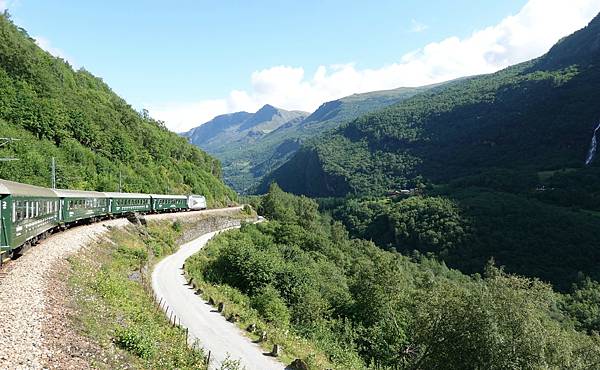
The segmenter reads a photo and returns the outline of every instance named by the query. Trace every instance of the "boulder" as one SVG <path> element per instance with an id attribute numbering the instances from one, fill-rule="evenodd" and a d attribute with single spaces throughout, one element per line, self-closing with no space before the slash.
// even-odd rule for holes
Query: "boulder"
<path id="1" fill-rule="evenodd" d="M 304 360 L 300 359 L 295 359 L 290 365 L 288 368 L 288 369 L 293 370 L 309 370 L 309 368 L 307 364 Z"/>

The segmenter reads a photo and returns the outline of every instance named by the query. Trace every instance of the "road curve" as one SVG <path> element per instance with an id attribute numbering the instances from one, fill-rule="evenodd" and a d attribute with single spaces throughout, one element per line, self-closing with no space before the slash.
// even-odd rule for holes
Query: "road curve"
<path id="1" fill-rule="evenodd" d="M 227 356 L 234 360 L 240 360 L 242 366 L 249 370 L 283 370 L 285 366 L 272 357 L 264 355 L 264 350 L 247 338 L 239 328 L 228 322 L 205 301 L 195 294 L 187 285 L 181 268 L 187 258 L 200 250 L 215 235 L 219 233 L 219 231 L 205 234 L 196 239 L 181 246 L 177 252 L 165 258 L 156 265 L 152 274 L 152 287 L 158 299 L 167 302 L 169 315 L 172 311 L 177 317 L 181 325 L 189 329 L 189 343 L 194 343 L 196 338 L 206 350 L 211 352 L 211 360 L 210 369 L 217 369 Z"/>

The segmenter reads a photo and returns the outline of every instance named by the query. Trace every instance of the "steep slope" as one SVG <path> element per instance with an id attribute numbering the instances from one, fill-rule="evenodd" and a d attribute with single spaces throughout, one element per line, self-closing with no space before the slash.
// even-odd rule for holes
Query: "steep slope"
<path id="1" fill-rule="evenodd" d="M 228 152 L 233 147 L 253 143 L 261 137 L 275 130 L 283 125 L 296 123 L 301 121 L 309 114 L 299 111 L 288 111 L 276 108 L 268 104 L 260 108 L 256 113 L 240 112 L 218 116 L 211 120 L 181 135 L 190 138 L 190 142 L 211 153 L 216 154 L 220 154 Z"/>
<path id="2" fill-rule="evenodd" d="M 187 193 L 191 192 L 205 194 L 211 204 L 224 204 L 235 198 L 235 194 L 222 183 L 219 162 L 167 130 L 162 123 L 151 119 L 146 112 L 138 113 L 99 79 L 84 70 L 74 71 L 68 63 L 41 50 L 24 30 L 15 26 L 6 15 L 0 15 L 0 128 L 1 136 L 21 139 L 0 148 L 0 157 L 18 157 L 19 161 L 1 162 L 0 177 L 43 186 L 50 186 L 50 157 L 57 157 L 57 187 L 117 191 L 120 173 L 124 191 Z"/>
<path id="3" fill-rule="evenodd" d="M 191 142 L 218 157 L 223 163 L 225 180 L 235 189 L 244 193 L 252 191 L 264 175 L 281 165 L 295 153 L 303 142 L 350 121 L 361 115 L 396 103 L 428 89 L 441 88 L 437 85 L 416 88 L 403 88 L 359 94 L 324 103 L 313 113 L 302 119 L 295 117 L 273 129 L 275 125 L 271 124 L 257 133 L 255 129 L 248 133 L 244 129 L 252 126 L 252 122 L 241 123 L 249 118 L 248 113 L 241 112 L 239 117 L 220 116 L 182 135 L 192 138 Z M 236 123 L 223 124 L 225 120 Z M 219 130 L 220 136 L 214 135 Z"/>
<path id="4" fill-rule="evenodd" d="M 283 127 L 291 127 L 301 122 L 309 114 L 301 111 L 288 111 L 276 108 L 267 104 L 255 113 L 241 112 L 218 116 L 211 120 L 181 135 L 188 138 L 190 142 L 214 155 L 224 163 L 224 177 L 236 190 L 241 191 L 249 186 L 242 180 L 248 176 L 249 170 L 254 164 L 255 157 L 251 156 L 241 156 L 237 153 L 242 153 L 255 146 L 266 136 Z"/>
<path id="5" fill-rule="evenodd" d="M 458 82 L 441 91 L 423 93 L 387 109 L 364 116 L 344 126 L 322 140 L 306 147 L 295 158 L 277 170 L 264 182 L 261 191 L 271 181 L 277 181 L 285 190 L 317 196 L 339 196 L 349 194 L 381 194 L 413 185 L 418 181 L 446 182 L 456 178 L 479 173 L 483 170 L 495 167 L 536 171 L 582 167 L 589 149 L 591 137 L 600 119 L 600 106 L 595 92 L 600 85 L 598 26 L 600 19 L 596 18 L 588 27 L 563 40 L 542 58 L 511 67 L 499 72 Z M 309 184 L 310 179 L 321 179 L 321 183 Z M 308 156 L 316 163 L 306 164 Z"/>
<path id="6" fill-rule="evenodd" d="M 181 135 L 189 138 L 190 142 L 197 146 L 201 146 L 209 142 L 225 131 L 239 126 L 253 114 L 246 112 L 238 112 L 234 113 L 217 116 L 211 120 Z"/>
<path id="7" fill-rule="evenodd" d="M 450 265 L 467 273 L 480 272 L 490 257 L 511 272 L 541 278 L 564 290 L 586 275 L 599 280 L 600 254 L 598 232 L 600 225 L 600 160 L 594 158 L 586 165 L 600 120 L 600 106 L 597 92 L 600 87 L 600 16 L 596 16 L 587 27 L 560 41 L 543 57 L 492 74 L 461 81 L 441 91 L 425 92 L 383 110 L 366 115 L 303 147 L 288 161 L 264 180 L 261 191 L 273 180 L 287 191 L 314 196 L 358 197 L 342 203 L 335 213 L 356 236 L 376 241 L 380 246 L 408 253 L 417 250 L 423 253 L 433 253 Z M 415 188 L 423 195 L 404 200 L 393 195 L 406 188 Z M 439 198 L 456 208 L 439 206 Z M 454 240 L 446 241 L 452 235 L 461 235 Z M 452 234 L 447 229 L 460 231 Z"/>

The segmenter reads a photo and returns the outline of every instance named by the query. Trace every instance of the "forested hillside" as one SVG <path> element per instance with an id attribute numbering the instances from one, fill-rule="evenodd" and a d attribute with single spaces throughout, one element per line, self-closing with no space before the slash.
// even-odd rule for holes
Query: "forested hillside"
<path id="1" fill-rule="evenodd" d="M 393 106 L 359 118 L 303 148 L 289 161 L 266 178 L 260 190 L 265 191 L 271 181 L 277 182 L 285 190 L 313 196 L 351 197 L 355 199 L 340 206 L 335 212 L 355 235 L 374 240 L 384 247 L 405 251 L 417 250 L 433 253 L 466 272 L 476 272 L 492 256 L 509 271 L 542 278 L 566 289 L 581 276 L 590 275 L 599 280 L 597 266 L 600 261 L 597 232 L 600 228 L 600 175 L 598 159 L 586 164 L 594 131 L 600 122 L 600 107 L 596 93 L 600 87 L 600 17 L 597 16 L 587 27 L 562 40 L 542 57 L 495 73 L 459 81 L 443 90 L 424 92 Z M 420 201 L 408 201 L 397 195 L 401 189 L 411 189 Z M 451 207 L 431 202 L 431 196 L 450 202 Z M 460 233 L 447 233 L 444 227 L 459 227 Z M 436 224 L 441 216 L 448 225 Z"/>
<path id="2" fill-rule="evenodd" d="M 222 183 L 219 162 L 181 138 L 167 130 L 163 124 L 150 118 L 146 112 L 137 112 L 114 92 L 101 80 L 83 69 L 76 71 L 66 62 L 40 49 L 26 31 L 14 25 L 5 12 L 0 18 L 0 128 L 1 136 L 20 139 L 0 148 L 0 157 L 17 157 L 20 161 L 0 162 L 0 177 L 36 185 L 49 186 L 51 182 L 51 157 L 55 157 L 57 164 L 57 186 L 63 188 L 109 191 L 117 191 L 121 172 L 124 192 L 191 193 L 205 194 L 211 204 L 223 204 L 235 198 L 235 194 Z"/>
<path id="3" fill-rule="evenodd" d="M 422 177 L 427 181 L 442 182 L 468 175 L 473 175 L 494 167 L 528 171 L 534 174 L 540 171 L 583 167 L 594 130 L 600 121 L 600 109 L 595 92 L 600 84 L 600 18 L 596 17 L 588 27 L 559 42 L 548 54 L 538 59 L 508 68 L 497 73 L 460 81 L 441 91 L 426 92 L 388 108 L 357 119 L 301 151 L 299 157 L 316 156 L 319 167 L 326 175 L 321 185 L 308 192 L 304 185 L 315 173 L 310 165 L 306 170 L 297 165 L 307 162 L 301 159 L 291 161 L 268 178 L 265 184 L 274 179 L 286 189 L 318 196 L 336 196 L 350 194 L 379 194 L 413 185 Z"/>
<path id="4" fill-rule="evenodd" d="M 270 222 L 243 225 L 241 230 L 219 235 L 203 250 L 188 260 L 185 267 L 189 275 L 202 286 L 203 294 L 224 301 L 230 315 L 239 318 L 245 327 L 252 323 L 284 345 L 285 351 L 305 360 L 311 369 L 550 369 L 557 368 L 580 369 L 597 368 L 600 355 L 600 342 L 597 334 L 592 332 L 598 329 L 598 283 L 583 279 L 572 294 L 562 295 L 538 280 L 507 274 L 488 260 L 483 275 L 467 276 L 419 253 L 405 255 L 379 250 L 372 242 L 350 238 L 342 225 L 317 212 L 317 205 L 313 200 L 284 193 L 276 186 L 271 186 L 267 196 L 253 200 L 254 205 Z M 443 238 L 451 238 L 460 233 L 454 226 L 440 229 Z M 448 209 L 448 205 L 441 201 L 441 209 Z"/>

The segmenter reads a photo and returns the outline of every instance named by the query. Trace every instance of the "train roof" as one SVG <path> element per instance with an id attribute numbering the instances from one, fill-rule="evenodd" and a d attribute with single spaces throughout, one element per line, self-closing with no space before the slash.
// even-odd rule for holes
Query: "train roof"
<path id="1" fill-rule="evenodd" d="M 73 190 L 63 189 L 55 189 L 53 190 L 60 198 L 82 198 L 86 197 L 99 198 L 107 198 L 106 194 L 102 192 L 90 191 Z"/>
<path id="2" fill-rule="evenodd" d="M 135 193 L 130 193 L 110 192 L 106 192 L 102 194 L 104 194 L 108 197 L 113 198 L 126 198 L 145 199 L 149 199 L 150 195 L 149 194 Z"/>
<path id="3" fill-rule="evenodd" d="M 54 197 L 58 197 L 56 193 L 51 189 L 46 188 L 32 185 L 24 184 L 7 180 L 0 179 L 0 194 L 6 195 L 27 196 Z"/>
<path id="4" fill-rule="evenodd" d="M 185 195 L 173 195 L 155 194 L 151 194 L 149 195 L 153 198 L 166 199 L 187 199 L 187 196 Z"/>

